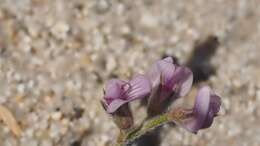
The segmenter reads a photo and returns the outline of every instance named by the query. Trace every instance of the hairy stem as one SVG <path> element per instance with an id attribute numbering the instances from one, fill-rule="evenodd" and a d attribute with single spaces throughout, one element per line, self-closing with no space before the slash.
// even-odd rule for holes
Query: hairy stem
<path id="1" fill-rule="evenodd" d="M 168 114 L 163 114 L 161 115 L 160 115 L 144 122 L 142 125 L 136 128 L 135 128 L 124 135 L 125 136 L 120 138 L 122 138 L 122 141 L 117 143 L 115 146 L 123 146 L 127 143 L 133 142 L 135 140 L 148 132 L 149 132 L 161 125 L 170 121 L 169 118 Z"/>
<path id="2" fill-rule="evenodd" d="M 169 122 L 168 117 L 168 115 L 167 114 L 164 114 L 160 115 L 149 120 L 144 122 L 142 125 L 141 129 L 133 133 L 129 134 L 126 140 L 127 142 L 131 142 L 143 135 L 146 134 L 146 133 L 151 131 L 161 125 L 165 123 Z"/>

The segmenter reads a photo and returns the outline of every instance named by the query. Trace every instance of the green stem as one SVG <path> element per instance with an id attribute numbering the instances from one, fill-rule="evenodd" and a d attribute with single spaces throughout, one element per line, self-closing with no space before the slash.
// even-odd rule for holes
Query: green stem
<path id="1" fill-rule="evenodd" d="M 143 123 L 138 127 L 134 128 L 128 132 L 123 134 L 122 132 L 119 136 L 119 140 L 120 139 L 115 146 L 123 146 L 127 143 L 133 142 L 135 140 L 148 132 L 149 132 L 161 125 L 170 121 L 171 121 L 168 114 L 166 113 L 167 114 L 163 114 L 146 121 Z"/>
<path id="2" fill-rule="evenodd" d="M 149 120 L 144 122 L 140 127 L 140 128 L 134 131 L 128 133 L 126 137 L 125 142 L 129 143 L 130 142 L 131 142 L 143 135 L 146 134 L 146 133 L 151 131 L 161 125 L 165 123 L 169 122 L 169 119 L 167 114 L 164 114 L 160 115 Z"/>
<path id="3" fill-rule="evenodd" d="M 128 143 L 132 142 L 141 136 L 151 131 L 161 125 L 167 123 L 171 121 L 175 121 L 175 122 L 186 118 L 185 111 L 182 109 L 177 109 L 173 112 L 165 113 L 148 120 L 144 121 L 141 125 L 123 133 L 122 135 L 122 132 L 119 136 L 120 141 L 117 142 L 119 143 L 114 146 L 123 146 Z"/>

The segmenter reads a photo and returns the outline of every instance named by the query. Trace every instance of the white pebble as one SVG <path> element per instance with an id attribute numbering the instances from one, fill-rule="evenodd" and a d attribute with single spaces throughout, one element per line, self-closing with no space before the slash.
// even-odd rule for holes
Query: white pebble
<path id="1" fill-rule="evenodd" d="M 52 119 L 57 121 L 58 120 L 62 117 L 62 113 L 60 112 L 55 112 L 51 114 L 51 117 Z"/>

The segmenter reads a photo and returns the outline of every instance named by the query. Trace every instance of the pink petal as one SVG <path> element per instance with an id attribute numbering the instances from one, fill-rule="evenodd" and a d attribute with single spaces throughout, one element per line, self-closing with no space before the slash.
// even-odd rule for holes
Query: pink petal
<path id="1" fill-rule="evenodd" d="M 175 70 L 175 65 L 169 61 L 168 62 L 168 58 L 165 59 L 167 60 L 162 60 L 157 62 L 158 68 L 160 69 L 162 78 L 162 84 L 166 86 L 171 88 L 173 85 L 173 78 Z"/>
<path id="2" fill-rule="evenodd" d="M 157 63 L 153 64 L 149 71 L 147 72 L 147 76 L 150 81 L 153 88 L 158 87 L 160 83 L 160 80 L 161 72 L 157 64 L 155 64 Z"/>
<path id="3" fill-rule="evenodd" d="M 207 86 L 202 87 L 199 91 L 196 97 L 194 108 L 194 112 L 198 118 L 198 122 L 199 122 L 203 123 L 209 111 L 210 103 L 210 93 L 211 91 L 209 87 Z"/>
<path id="4" fill-rule="evenodd" d="M 163 78 L 163 83 L 168 84 L 172 79 L 175 68 L 175 65 L 173 63 L 173 59 L 170 57 L 168 57 L 162 60 L 159 60 L 154 63 L 151 68 L 148 72 L 147 75 L 151 82 L 153 88 L 158 87 L 159 83 L 160 85 L 161 75 Z"/>
<path id="5" fill-rule="evenodd" d="M 138 75 L 136 76 L 129 82 L 131 87 L 129 90 L 129 91 L 126 95 L 128 100 L 131 101 L 133 100 L 142 98 L 148 95 L 151 91 L 151 84 L 147 77 L 146 77 L 142 75 Z"/>
<path id="6" fill-rule="evenodd" d="M 129 101 L 118 99 L 113 100 L 109 105 L 108 105 L 106 109 L 108 113 L 111 113 L 109 114 L 113 113 L 120 107 L 124 104 L 128 102 Z"/>
<path id="7" fill-rule="evenodd" d="M 104 98 L 107 99 L 113 99 L 120 98 L 120 96 L 124 93 L 124 89 L 122 88 L 126 83 L 127 82 L 120 80 L 116 79 L 113 79 L 109 80 L 106 84 L 105 90 L 105 94 Z"/>
<path id="8" fill-rule="evenodd" d="M 185 67 L 177 67 L 175 72 L 174 74 L 174 78 L 173 80 L 174 84 L 180 88 L 178 92 L 179 96 L 183 97 L 183 96 L 187 95 L 187 94 L 190 90 L 192 86 L 193 80 L 193 74 L 191 70 L 189 68 Z M 175 89 L 175 86 L 174 87 Z"/>
<path id="9" fill-rule="evenodd" d="M 195 103 L 194 107 L 193 112 L 194 115 L 185 121 L 183 122 L 182 126 L 191 132 L 196 133 L 198 130 L 210 127 L 213 122 L 214 118 L 216 114 L 219 110 L 221 103 L 220 99 L 217 95 L 213 94 L 212 93 L 211 89 L 209 87 L 205 86 L 206 87 L 202 87 L 198 92 Z"/>

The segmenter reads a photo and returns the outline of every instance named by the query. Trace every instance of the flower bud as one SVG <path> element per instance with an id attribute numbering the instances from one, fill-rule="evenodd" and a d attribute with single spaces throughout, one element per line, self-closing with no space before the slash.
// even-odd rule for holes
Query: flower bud
<path id="1" fill-rule="evenodd" d="M 203 129 L 208 128 L 212 125 L 213 121 L 220 109 L 221 103 L 220 97 L 211 91 L 209 87 L 204 87 L 199 90 L 199 91 L 196 97 L 195 103 L 193 109 L 183 109 L 181 108 L 175 109 L 169 112 L 168 113 L 169 118 L 175 123 L 179 125 L 189 131 L 196 134 L 200 129 Z"/>

